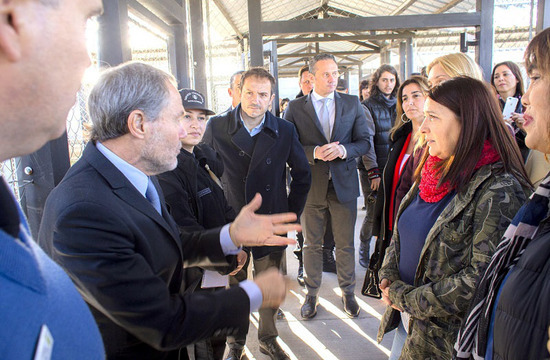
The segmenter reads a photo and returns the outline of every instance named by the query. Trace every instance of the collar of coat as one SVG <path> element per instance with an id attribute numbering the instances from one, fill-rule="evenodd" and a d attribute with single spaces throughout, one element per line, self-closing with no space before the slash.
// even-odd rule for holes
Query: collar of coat
<path id="1" fill-rule="evenodd" d="M 268 110 L 265 114 L 265 121 L 262 130 L 276 139 L 279 135 L 279 125 L 277 121 L 277 117 Z M 232 135 L 236 133 L 243 125 L 239 113 L 241 110 L 241 106 L 240 104 L 234 109 L 228 113 L 229 120 L 228 133 Z"/>

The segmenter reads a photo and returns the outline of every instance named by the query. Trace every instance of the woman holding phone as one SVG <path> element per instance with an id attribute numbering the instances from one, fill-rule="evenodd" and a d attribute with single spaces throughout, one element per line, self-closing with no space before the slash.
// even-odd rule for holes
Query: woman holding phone
<path id="1" fill-rule="evenodd" d="M 519 67 L 514 62 L 506 61 L 496 64 L 493 70 L 491 78 L 491 83 L 497 92 L 497 96 L 501 109 L 505 111 L 504 116 L 504 120 L 508 122 L 514 129 L 516 139 L 522 155 L 525 162 L 529 154 L 529 150 L 525 144 L 525 133 L 522 127 L 523 121 L 523 107 L 521 103 L 521 99 L 524 93 L 523 81 Z"/>

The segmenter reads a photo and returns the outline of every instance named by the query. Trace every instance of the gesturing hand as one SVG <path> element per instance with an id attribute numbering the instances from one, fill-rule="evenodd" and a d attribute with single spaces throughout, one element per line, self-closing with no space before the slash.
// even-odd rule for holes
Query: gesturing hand
<path id="1" fill-rule="evenodd" d="M 257 193 L 250 203 L 243 207 L 234 221 L 229 228 L 229 233 L 233 243 L 237 246 L 279 246 L 296 244 L 295 240 L 284 237 L 276 234 L 285 234 L 291 231 L 301 231 L 301 226 L 296 223 L 289 223 L 297 220 L 296 214 L 292 213 L 284 213 L 269 215 L 265 215 L 255 214 L 255 211 L 259 209 L 262 201 L 261 195 Z"/>
<path id="2" fill-rule="evenodd" d="M 262 293 L 262 308 L 278 308 L 284 300 L 286 296 L 286 283 L 282 274 L 274 267 L 262 272 L 255 277 L 254 281 L 260 289 Z"/>

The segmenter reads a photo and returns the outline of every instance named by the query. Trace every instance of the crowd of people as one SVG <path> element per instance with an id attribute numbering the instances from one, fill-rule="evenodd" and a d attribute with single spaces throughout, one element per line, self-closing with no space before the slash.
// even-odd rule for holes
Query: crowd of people
<path id="1" fill-rule="evenodd" d="M 360 85 L 360 97 L 351 95 L 333 54 L 318 54 L 298 73 L 300 92 L 277 117 L 269 111 L 275 96 L 275 78 L 262 67 L 236 72 L 230 79 L 231 106 L 218 116 L 207 107 L 205 95 L 192 89 L 179 89 L 173 76 L 144 63 L 130 62 L 102 71 L 88 98 L 89 140 L 83 154 L 47 198 L 37 240 L 32 238 L 26 219 L 3 178 L 0 186 L 0 357 L 8 359 L 244 359 L 250 312 L 259 311 L 259 350 L 273 359 L 290 359 L 277 340 L 276 318 L 287 291 L 281 269 L 287 246 L 296 244 L 287 233 L 299 232 L 295 254 L 299 260 L 297 280 L 307 293 L 300 311 L 303 321 L 317 316 L 323 271 L 335 271 L 342 294 L 342 309 L 352 319 L 361 313 L 355 294 L 356 262 L 367 269 L 361 293 L 381 299 L 387 307 L 379 326 L 378 341 L 394 330 L 390 359 L 544 359 L 550 357 L 550 180 L 545 156 L 550 150 L 550 28 L 535 36 L 525 51 L 525 66 L 531 82 L 525 93 L 520 68 L 511 61 L 495 65 L 490 82 L 484 82 L 480 67 L 462 53 L 440 56 L 427 66 L 425 76 L 417 74 L 401 82 L 394 67 L 385 64 Z M 102 1 L 62 0 L 55 2 L 4 2 L 0 7 L 0 105 L 3 109 L 0 160 L 32 153 L 64 132 L 65 118 L 89 61 L 84 41 L 85 20 L 102 12 Z M 364 193 L 366 215 L 360 231 L 359 259 L 355 259 L 355 226 L 360 185 Z M 61 61 L 57 55 L 61 48 L 66 55 Z M 377 241 L 371 256 L 371 237 Z"/>

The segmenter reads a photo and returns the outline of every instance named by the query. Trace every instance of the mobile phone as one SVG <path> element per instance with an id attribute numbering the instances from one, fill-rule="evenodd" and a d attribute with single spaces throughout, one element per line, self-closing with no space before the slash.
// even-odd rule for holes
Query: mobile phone
<path id="1" fill-rule="evenodd" d="M 515 110 L 519 99 L 515 97 L 508 97 L 505 104 L 503 111 L 503 116 L 504 120 L 509 120 L 512 114 Z"/>

